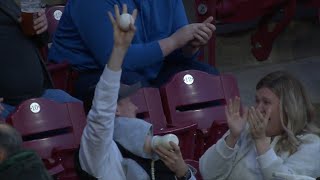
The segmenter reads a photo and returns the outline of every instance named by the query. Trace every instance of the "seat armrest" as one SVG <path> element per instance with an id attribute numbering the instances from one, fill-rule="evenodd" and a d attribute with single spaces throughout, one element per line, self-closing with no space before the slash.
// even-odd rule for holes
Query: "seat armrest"
<path id="1" fill-rule="evenodd" d="M 71 68 L 69 64 L 66 62 L 62 63 L 56 63 L 58 64 L 54 63 L 49 63 L 48 62 L 47 67 L 50 73 L 51 72 L 52 72 L 64 70 Z"/>

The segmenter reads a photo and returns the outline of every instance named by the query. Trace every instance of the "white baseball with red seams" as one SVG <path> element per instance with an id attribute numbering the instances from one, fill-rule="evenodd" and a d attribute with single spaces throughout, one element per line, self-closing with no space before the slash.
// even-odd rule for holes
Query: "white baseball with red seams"
<path id="1" fill-rule="evenodd" d="M 122 15 L 121 13 L 119 20 L 119 24 L 120 28 L 124 31 L 128 31 L 130 26 L 130 23 L 134 24 L 134 20 L 132 16 L 133 15 L 131 15 L 127 13 L 123 13 Z"/>

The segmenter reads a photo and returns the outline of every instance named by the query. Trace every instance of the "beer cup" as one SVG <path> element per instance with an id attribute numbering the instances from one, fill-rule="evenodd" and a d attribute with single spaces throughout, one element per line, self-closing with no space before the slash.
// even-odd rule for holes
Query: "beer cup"
<path id="1" fill-rule="evenodd" d="M 32 36 L 36 34 L 36 32 L 34 28 L 34 19 L 38 17 L 38 13 L 41 9 L 41 0 L 22 0 L 20 1 L 21 13 L 21 23 L 22 29 L 25 35 L 30 36 Z"/>

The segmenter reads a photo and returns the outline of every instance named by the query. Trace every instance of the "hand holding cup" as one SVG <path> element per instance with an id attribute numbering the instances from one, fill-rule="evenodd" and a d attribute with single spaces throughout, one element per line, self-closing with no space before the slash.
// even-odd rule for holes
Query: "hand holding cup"
<path id="1" fill-rule="evenodd" d="M 30 36 L 32 36 L 38 34 L 37 31 L 39 29 L 35 29 L 34 24 L 35 24 L 34 21 L 39 18 L 39 13 L 41 10 L 41 4 L 42 6 L 41 0 L 22 0 L 20 1 L 21 13 L 21 23 L 22 29 L 25 35 Z"/>

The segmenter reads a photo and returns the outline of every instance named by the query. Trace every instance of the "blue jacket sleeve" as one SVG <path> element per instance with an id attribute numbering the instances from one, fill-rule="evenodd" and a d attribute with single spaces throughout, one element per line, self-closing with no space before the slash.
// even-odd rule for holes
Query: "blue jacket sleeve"
<path id="1" fill-rule="evenodd" d="M 82 39 L 99 66 L 102 68 L 104 67 L 111 53 L 113 45 L 113 30 L 112 25 L 108 17 L 107 12 L 109 11 L 114 14 L 114 4 L 118 4 L 120 8 L 121 6 L 118 1 L 112 0 L 104 1 L 106 0 L 96 0 L 92 1 L 88 0 L 76 0 L 72 1 L 73 5 L 72 11 L 70 12 L 74 22 L 78 29 Z M 128 52 L 125 58 L 123 66 L 124 68 L 133 70 L 140 69 L 155 63 L 163 60 L 163 55 L 159 45 L 158 41 L 154 41 L 149 43 L 139 44 L 132 44 L 128 50 Z"/>
<path id="2" fill-rule="evenodd" d="M 176 5 L 175 3 L 175 8 L 172 10 L 175 10 L 175 17 L 172 19 L 174 20 L 173 23 L 173 31 L 171 32 L 174 32 L 181 28 L 182 27 L 188 24 L 188 21 L 182 0 L 177 0 L 175 1 Z"/>

